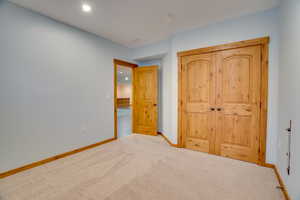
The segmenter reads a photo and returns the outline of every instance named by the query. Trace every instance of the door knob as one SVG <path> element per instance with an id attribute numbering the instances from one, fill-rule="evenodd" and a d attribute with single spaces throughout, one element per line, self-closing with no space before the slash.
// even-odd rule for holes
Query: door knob
<path id="1" fill-rule="evenodd" d="M 217 111 L 221 111 L 223 109 L 221 108 L 217 108 Z"/>
<path id="2" fill-rule="evenodd" d="M 211 111 L 215 111 L 215 108 L 210 108 Z"/>
<path id="3" fill-rule="evenodd" d="M 153 106 L 157 106 L 157 104 L 153 104 Z"/>

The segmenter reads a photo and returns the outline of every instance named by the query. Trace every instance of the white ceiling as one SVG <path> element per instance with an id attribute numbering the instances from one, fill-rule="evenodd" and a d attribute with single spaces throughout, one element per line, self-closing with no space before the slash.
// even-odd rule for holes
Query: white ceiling
<path id="1" fill-rule="evenodd" d="M 167 38 L 174 33 L 202 26 L 219 21 L 269 9 L 277 6 L 280 0 L 10 0 L 10 1 L 22 6 L 33 10 L 55 19 L 111 40 L 129 47 L 136 47 L 156 42 Z M 81 5 L 84 1 L 92 5 L 92 13 L 81 13 Z"/>

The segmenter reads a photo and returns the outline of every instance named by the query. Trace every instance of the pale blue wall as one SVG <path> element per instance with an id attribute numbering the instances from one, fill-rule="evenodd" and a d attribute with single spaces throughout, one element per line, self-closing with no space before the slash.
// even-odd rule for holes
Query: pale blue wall
<path id="1" fill-rule="evenodd" d="M 280 12 L 280 55 L 279 104 L 279 145 L 277 166 L 279 167 L 281 176 L 282 176 L 287 186 L 289 194 L 290 194 L 293 200 L 300 200 L 300 111 L 300 61 L 299 57 L 300 53 L 300 0 L 283 0 L 281 5 Z M 285 130 L 289 125 L 289 120 L 293 121 L 292 135 L 291 166 L 291 174 L 289 177 L 286 170 L 287 166 L 287 158 L 286 154 L 288 150 L 287 146 L 288 142 L 287 132 Z"/>
<path id="2" fill-rule="evenodd" d="M 172 122 L 171 118 L 172 108 L 172 103 L 171 105 L 172 97 L 171 82 L 171 73 L 172 69 L 171 60 L 171 48 L 170 44 L 171 40 L 169 39 L 154 44 L 148 45 L 138 48 L 132 49 L 131 54 L 131 58 L 135 60 L 138 59 L 143 59 L 151 57 L 161 57 L 160 62 L 160 67 L 159 71 L 160 79 L 159 85 L 160 83 L 160 90 L 159 121 L 159 131 L 168 136 L 171 140 L 174 139 L 170 136 L 172 133 Z M 151 65 L 156 63 L 154 62 L 158 62 L 157 59 L 153 60 L 149 59 L 151 60 L 144 62 L 140 62 L 139 65 Z M 178 141 L 172 141 L 176 144 Z"/>
<path id="3" fill-rule="evenodd" d="M 277 144 L 278 122 L 278 87 L 279 49 L 279 23 L 279 9 L 275 8 L 267 11 L 241 17 L 217 23 L 204 27 L 176 34 L 167 40 L 154 44 L 135 49 L 132 54 L 133 59 L 161 54 L 165 54 L 162 66 L 163 75 L 162 86 L 164 91 L 163 96 L 163 102 L 166 102 L 162 115 L 164 120 L 163 125 L 164 133 L 173 143 L 177 143 L 177 118 L 178 77 L 177 52 L 197 48 L 205 47 L 232 42 L 268 36 L 271 38 L 270 47 L 269 80 L 269 102 L 268 125 L 267 152 L 267 162 L 275 163 L 277 158 L 276 152 Z"/>
<path id="4" fill-rule="evenodd" d="M 77 148 L 114 137 L 113 126 L 113 58 L 127 59 L 129 49 L 104 39 L 60 23 L 9 3 L 0 0 L 0 128 L 0 173 L 17 167 Z"/>
<path id="5" fill-rule="evenodd" d="M 140 66 L 150 66 L 154 65 L 161 66 L 161 61 L 162 63 L 161 59 L 156 59 L 158 60 L 154 60 L 140 61 L 136 63 Z"/>

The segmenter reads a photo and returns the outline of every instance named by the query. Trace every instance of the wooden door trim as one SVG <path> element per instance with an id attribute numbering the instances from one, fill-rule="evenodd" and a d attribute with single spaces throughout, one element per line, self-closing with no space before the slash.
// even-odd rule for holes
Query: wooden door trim
<path id="1" fill-rule="evenodd" d="M 178 57 L 181 57 L 186 56 L 199 54 L 208 53 L 225 50 L 232 49 L 234 49 L 244 47 L 261 45 L 265 45 L 269 43 L 270 39 L 269 37 L 261 37 L 263 38 L 250 39 L 252 40 L 247 40 L 236 42 L 225 44 L 208 47 L 183 51 L 177 53 Z"/>
<path id="2" fill-rule="evenodd" d="M 100 142 L 76 149 L 60 154 L 32 163 L 22 166 L 18 168 L 14 169 L 1 173 L 0 174 L 0 179 L 16 174 L 20 172 L 34 168 L 48 163 L 56 160 L 64 158 L 68 156 L 75 155 L 73 154 L 79 153 L 83 151 L 91 149 L 99 146 L 110 142 L 115 141 L 115 138 L 109 138 L 111 139 L 107 139 Z"/>
<path id="3" fill-rule="evenodd" d="M 117 139 L 118 137 L 118 131 L 117 124 L 118 126 L 117 115 L 117 66 L 120 65 L 126 67 L 132 68 L 133 69 L 137 67 L 138 67 L 138 65 L 133 63 L 129 63 L 129 62 L 117 59 L 113 59 L 114 67 L 114 138 Z M 132 90 L 134 96 L 134 89 L 133 80 L 132 82 Z M 131 105 L 134 107 L 134 104 Z M 132 74 L 133 76 L 133 72 L 132 70 Z"/>
<path id="4" fill-rule="evenodd" d="M 127 67 L 135 68 L 139 66 L 136 64 L 121 60 L 117 59 L 115 59 L 113 60 L 115 65 L 121 65 Z"/>
<path id="5" fill-rule="evenodd" d="M 266 148 L 267 126 L 268 99 L 268 75 L 269 53 L 269 45 L 270 37 L 261 37 L 263 38 L 258 38 L 250 40 L 241 41 L 232 43 L 219 45 L 215 46 L 196 49 L 185 51 L 179 52 L 177 53 L 178 59 L 178 142 L 178 147 L 182 147 L 184 146 L 182 138 L 183 133 L 182 132 L 182 121 L 183 111 L 182 106 L 183 102 L 182 91 L 182 57 L 187 56 L 201 54 L 214 52 L 231 49 L 242 48 L 252 46 L 262 46 L 262 59 L 261 64 L 262 62 L 261 77 L 262 80 L 261 85 L 261 95 L 260 122 L 260 126 L 259 131 L 260 129 L 259 148 L 259 157 L 258 164 L 263 165 L 266 163 Z"/>
<path id="6" fill-rule="evenodd" d="M 262 69 L 261 74 L 262 78 L 261 83 L 261 102 L 260 123 L 260 134 L 259 163 L 260 165 L 264 165 L 266 162 L 266 149 L 267 129 L 267 123 L 268 103 L 268 83 L 269 77 L 268 73 L 269 69 L 268 70 L 269 60 L 269 43 L 265 43 L 261 45 L 262 47 Z"/>

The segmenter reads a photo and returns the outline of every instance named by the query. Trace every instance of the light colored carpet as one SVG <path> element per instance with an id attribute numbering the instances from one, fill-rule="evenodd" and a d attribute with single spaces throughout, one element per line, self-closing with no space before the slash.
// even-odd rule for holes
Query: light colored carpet
<path id="1" fill-rule="evenodd" d="M 172 148 L 160 137 L 137 135 L 132 135 L 117 141 L 38 167 L 0 180 L 0 200 L 103 200 L 202 200 L 284 200 L 281 190 L 276 189 L 278 182 L 272 169 L 265 168 L 252 164 L 183 149 Z"/>

